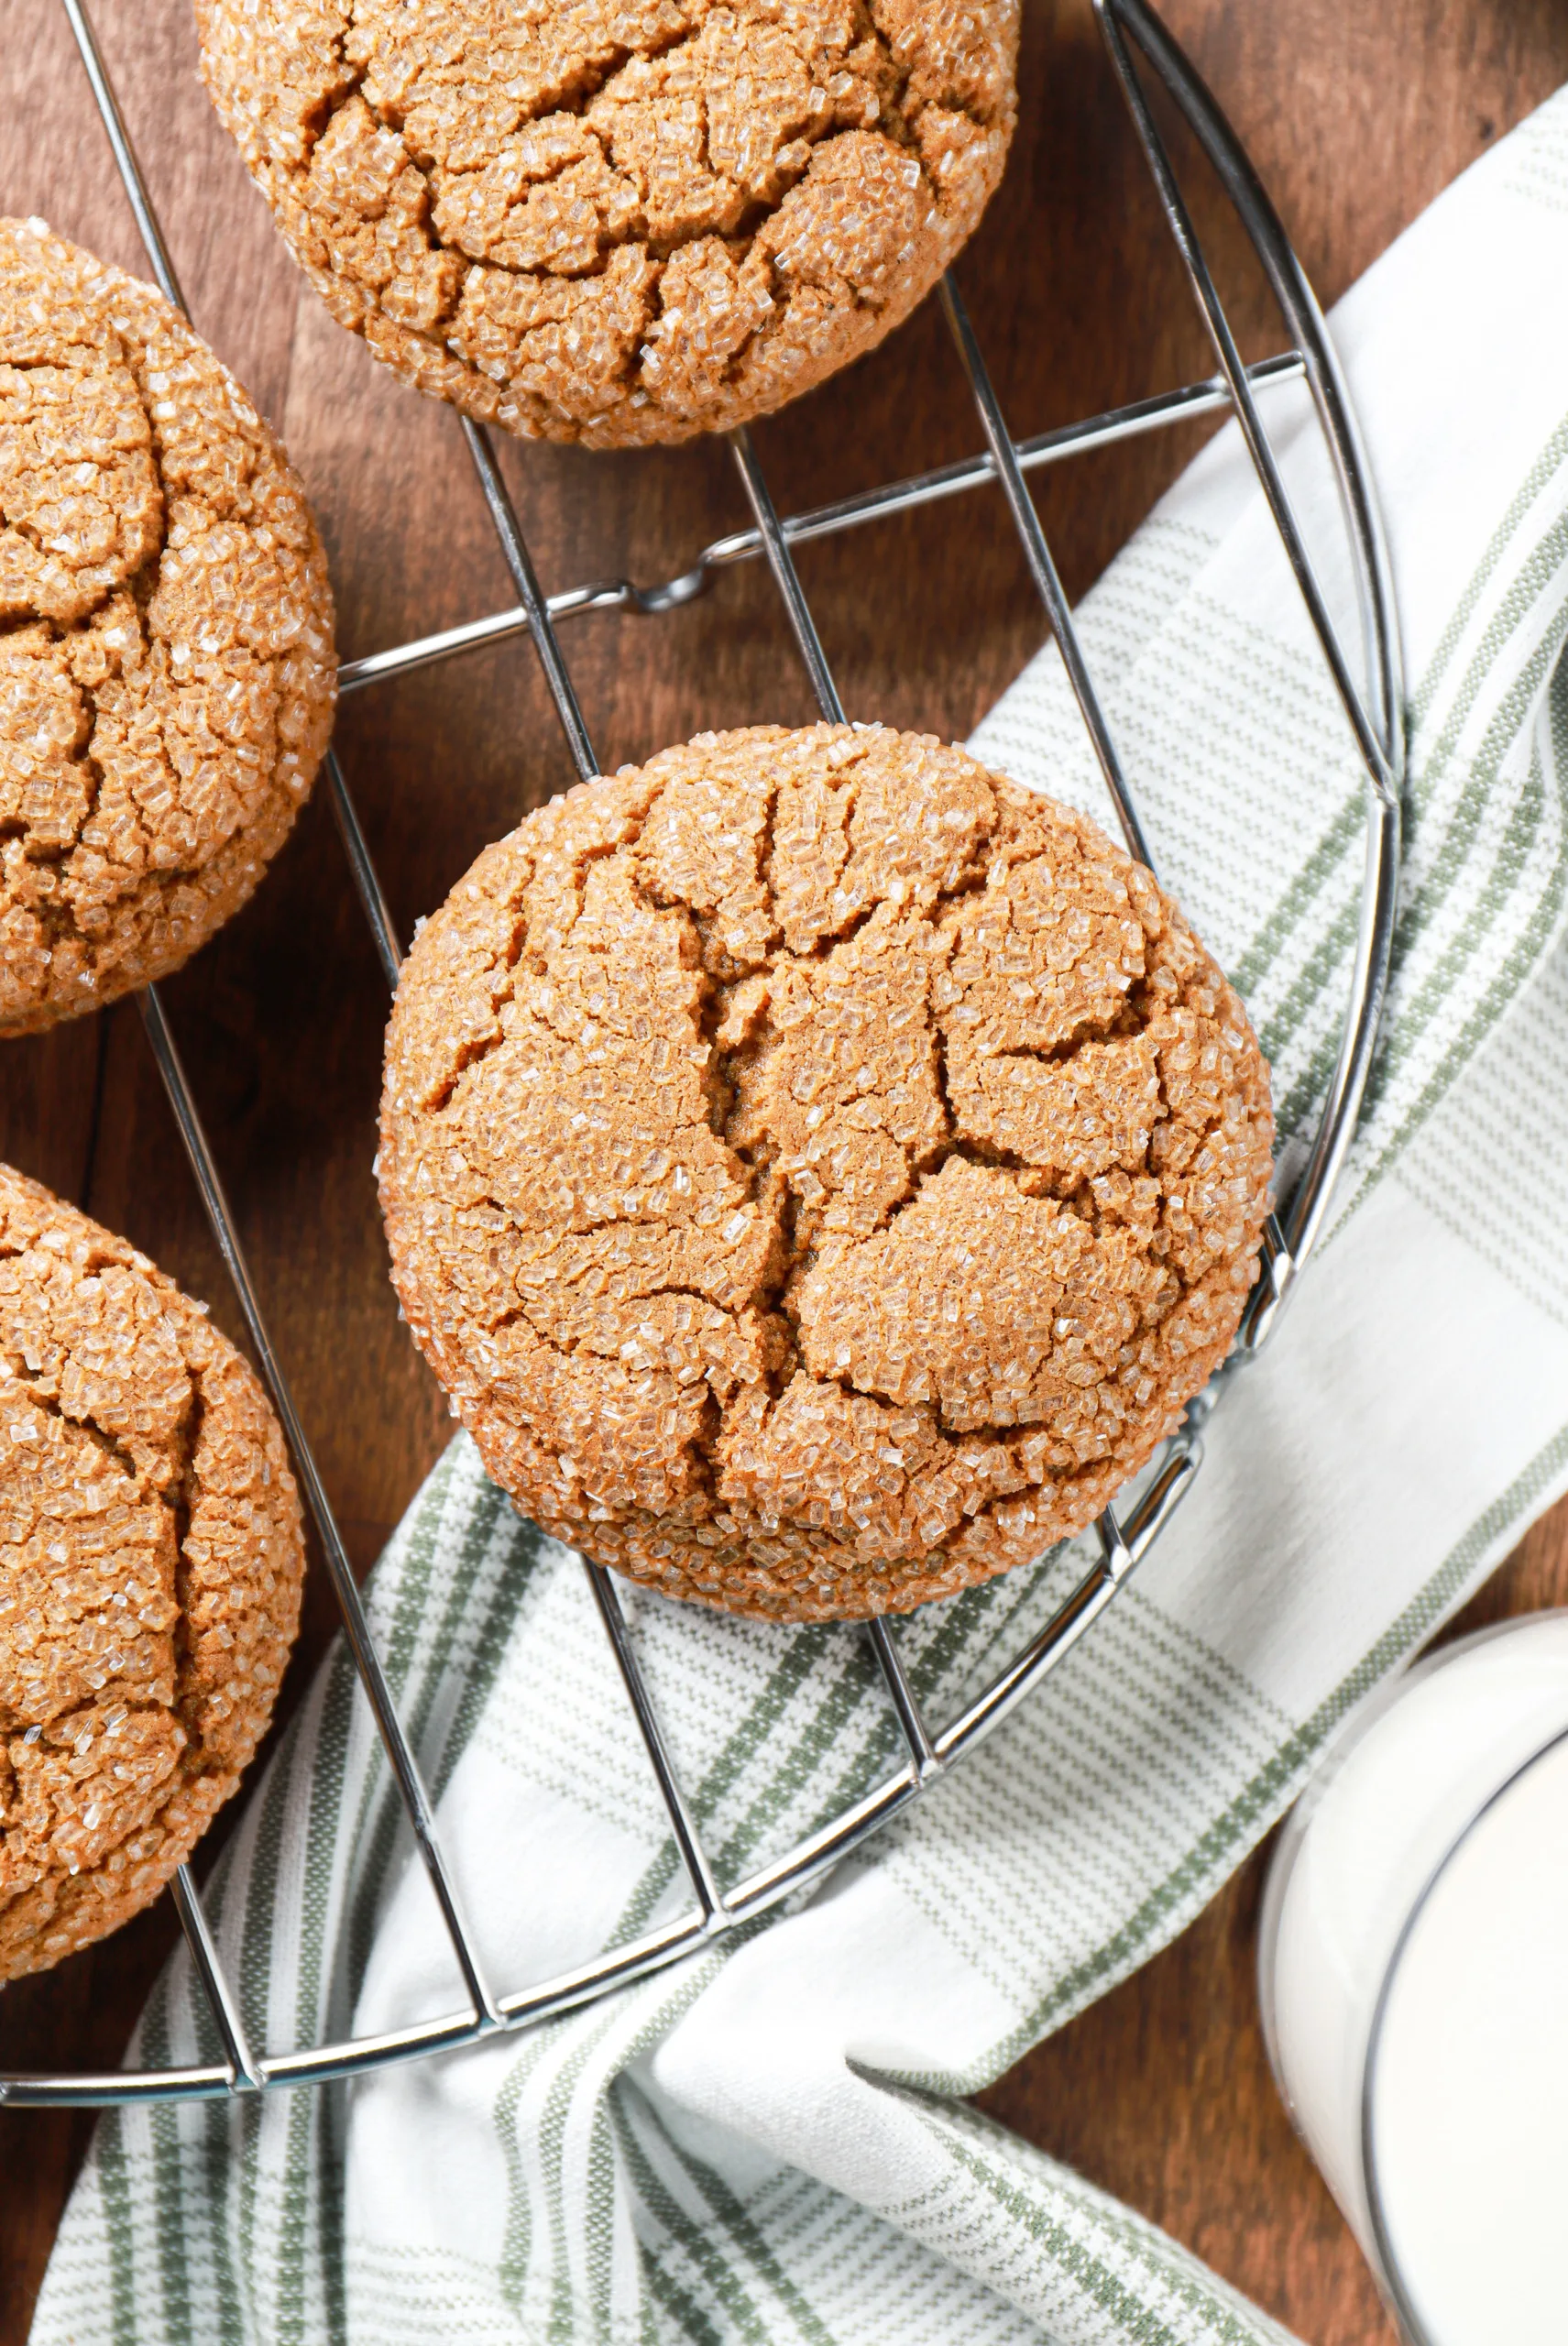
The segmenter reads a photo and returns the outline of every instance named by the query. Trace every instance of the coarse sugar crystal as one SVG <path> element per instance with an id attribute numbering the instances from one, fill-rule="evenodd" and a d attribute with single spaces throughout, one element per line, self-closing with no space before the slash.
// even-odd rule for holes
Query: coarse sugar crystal
<path id="1" fill-rule="evenodd" d="M 11 1781 L 0 1792 L 0 1979 L 37 1968 L 114 1928 L 157 1892 L 234 1784 L 260 1736 L 297 1617 L 303 1549 L 298 1503 L 275 1421 L 253 1375 L 196 1307 L 143 1256 L 9 1169 L 0 1167 L 0 1373 L 39 1439 L 0 1448 L 0 1750 Z M 236 1620 L 251 1661 L 237 1673 L 226 1662 Z"/>
<path id="2" fill-rule="evenodd" d="M 1255 1272 L 1271 1165 L 1267 1072 L 1235 999 L 1170 902 L 1083 817 L 1015 787 L 931 738 L 823 726 L 707 736 L 558 802 L 484 855 L 410 955 L 389 1030 L 379 1176 L 401 1301 L 492 1469 L 551 1531 L 667 1589 L 788 1619 L 884 1610 L 950 1592 L 1083 1527 L 1150 1453 L 1228 1348 Z M 519 923 L 514 974 L 497 995 L 488 911 L 504 903 Z M 477 1198 L 505 1217 L 480 1264 L 463 1235 Z M 574 1048 L 591 1004 L 607 1019 L 601 1069 Z M 495 1002 L 500 1015 L 476 1049 L 453 1046 Z M 669 1163 L 671 1180 L 629 1190 L 634 1170 Z M 842 886 L 817 884 L 822 839 Z M 701 1347 L 687 1338 L 693 1299 L 703 1307 Z"/>
<path id="3" fill-rule="evenodd" d="M 173 969 L 249 895 L 308 791 L 330 731 L 335 684 L 332 601 L 319 538 L 280 449 L 203 345 L 161 296 L 31 225 L 0 220 L 0 1028 L 25 1032 L 97 1005 Z"/>

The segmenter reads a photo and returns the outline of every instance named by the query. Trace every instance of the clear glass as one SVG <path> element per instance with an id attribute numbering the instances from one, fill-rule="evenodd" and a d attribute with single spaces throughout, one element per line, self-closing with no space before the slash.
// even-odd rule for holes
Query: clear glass
<path id="1" fill-rule="evenodd" d="M 1285 1827 L 1266 1883 L 1260 1926 L 1259 1994 L 1268 2056 L 1290 2116 L 1346 2216 L 1412 2346 L 1568 2340 L 1568 2228 L 1550 2212 L 1568 2206 L 1568 1612 L 1514 1619 L 1442 1650 L 1370 1699 L 1353 1716 Z"/>

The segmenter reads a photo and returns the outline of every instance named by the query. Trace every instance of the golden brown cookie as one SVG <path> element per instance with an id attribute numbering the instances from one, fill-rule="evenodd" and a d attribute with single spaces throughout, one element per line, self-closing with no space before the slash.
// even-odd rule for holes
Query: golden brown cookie
<path id="1" fill-rule="evenodd" d="M 916 1606 L 1028 1559 L 1088 1523 L 1174 1424 L 1229 1348 L 1255 1269 L 1272 1160 L 1268 1074 L 1239 1001 L 1168 898 L 1086 818 L 1007 782 L 931 738 L 826 725 L 707 735 L 553 802 L 482 855 L 417 938 L 389 1027 L 378 1170 L 396 1283 L 411 1328 L 497 1478 L 552 1533 L 668 1594 L 787 1619 L 858 1617 Z"/>
<path id="2" fill-rule="evenodd" d="M 683 440 L 773 410 L 878 342 L 913 309 L 970 234 L 1000 178 L 1015 114 L 1016 0 L 197 0 L 204 75 L 216 105 L 305 269 L 334 315 L 409 381 L 513 433 L 609 446 Z"/>
<path id="3" fill-rule="evenodd" d="M 305 799 L 330 734 L 335 691 L 332 603 L 322 547 L 302 488 L 274 438 L 233 379 L 160 294 L 31 224 L 0 220 L 0 1034 L 25 1032 L 94 1007 L 176 968 L 248 897 Z"/>
<path id="4" fill-rule="evenodd" d="M 303 1555 L 300 1507 L 280 1431 L 257 1378 L 203 1312 L 132 1247 L 8 1168 L 0 1167 L 0 1980 L 44 1968 L 116 1927 L 153 1899 L 236 1786 L 267 1725 L 298 1622 Z"/>

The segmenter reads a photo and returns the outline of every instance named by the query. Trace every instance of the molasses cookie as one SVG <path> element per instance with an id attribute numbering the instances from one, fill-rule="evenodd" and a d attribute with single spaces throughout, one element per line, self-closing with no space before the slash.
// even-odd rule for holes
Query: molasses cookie
<path id="1" fill-rule="evenodd" d="M 330 734 L 335 690 L 332 603 L 322 547 L 302 488 L 275 439 L 225 369 L 159 293 L 30 224 L 0 220 L 0 1034 L 25 1032 L 94 1007 L 176 968 L 249 896 L 307 795 Z"/>
<path id="2" fill-rule="evenodd" d="M 772 411 L 877 343 L 916 306 L 970 234 L 1000 178 L 1015 115 L 1016 0 L 652 0 L 637 7 L 606 0 L 197 0 L 204 78 L 295 254 L 334 315 L 409 381 L 513 433 L 608 446 L 681 440 Z"/>
<path id="3" fill-rule="evenodd" d="M 411 1328 L 495 1475 L 542 1526 L 600 1561 L 672 1595 L 789 1620 L 868 1616 L 952 1594 L 1084 1527 L 1168 1432 L 1227 1352 L 1255 1272 L 1272 1160 L 1268 1074 L 1239 1001 L 1168 897 L 1083 817 L 1018 787 L 931 738 L 822 725 L 708 735 L 555 800 L 481 856 L 421 934 L 405 967 L 389 1033 L 378 1169 L 396 1284 Z"/>
<path id="4" fill-rule="evenodd" d="M 195 1304 L 135 1250 L 19 1174 L 0 1166 L 0 1980 L 46 1968 L 116 1927 L 155 1897 L 236 1785 L 267 1725 L 298 1622 L 303 1557 L 300 1507 L 280 1431 L 256 1376 Z"/>

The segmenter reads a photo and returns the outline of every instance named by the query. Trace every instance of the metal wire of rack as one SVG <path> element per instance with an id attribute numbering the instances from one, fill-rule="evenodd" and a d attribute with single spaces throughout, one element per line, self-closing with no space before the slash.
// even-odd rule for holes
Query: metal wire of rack
<path id="1" fill-rule="evenodd" d="M 641 1937 L 538 1986 L 503 1993 L 486 1977 L 444 1848 L 429 1793 L 391 1694 L 329 1500 L 262 1317 L 213 1154 L 157 987 L 137 997 L 145 1028 L 212 1227 L 291 1450 L 343 1619 L 345 1636 L 458 1966 L 467 2006 L 414 2028 L 281 2052 L 252 2045 L 192 1870 L 181 1867 L 171 1894 L 225 2057 L 215 2064 L 106 2074 L 0 2074 L 0 2100 L 14 2105 L 106 2104 L 210 2098 L 326 2081 L 538 2023 L 688 1955 L 805 1887 L 955 1765 L 1037 1685 L 1120 1591 L 1168 1521 L 1201 1466 L 1200 1427 L 1223 1381 L 1264 1343 L 1318 1236 L 1357 1120 L 1386 990 L 1398 865 L 1403 696 L 1389 561 L 1353 411 L 1317 302 L 1260 181 L 1214 100 L 1146 0 L 1093 0 L 1109 60 L 1218 362 L 1215 376 L 1016 444 L 1011 437 L 971 323 L 950 275 L 938 295 L 985 440 L 982 455 L 781 520 L 746 428 L 729 435 L 753 526 L 712 542 L 685 571 L 650 587 L 613 579 L 545 596 L 486 429 L 459 421 L 518 599 L 514 607 L 344 665 L 338 688 L 348 693 L 520 633 L 531 636 L 578 774 L 598 773 L 590 736 L 555 630 L 560 620 L 596 609 L 654 616 L 693 599 L 729 565 L 761 558 L 767 563 L 823 717 L 842 722 L 844 711 L 792 556 L 796 545 L 994 483 L 1002 490 L 1130 853 L 1151 864 L 1150 848 L 1029 490 L 1027 473 L 1074 455 L 1216 411 L 1235 416 L 1365 771 L 1366 859 L 1352 980 L 1326 1103 L 1299 1180 L 1265 1233 L 1264 1269 L 1232 1361 L 1197 1402 L 1125 1518 L 1108 1507 L 1098 1521 L 1099 1557 L 1051 1618 L 981 1693 L 939 1727 L 927 1720 L 885 1618 L 866 1628 L 906 1751 L 902 1765 L 828 1824 L 751 1876 L 724 1887 L 708 1859 L 644 1679 L 614 1576 L 585 1560 L 585 1571 L 664 1805 L 695 1903 Z M 1289 332 L 1290 348 L 1245 367 L 1146 87 L 1146 73 L 1172 99 L 1242 221 Z M 1335 476 L 1357 593 L 1361 631 L 1359 685 L 1331 617 L 1259 410 L 1259 396 L 1284 383 L 1304 383 Z M 61 1 L 156 280 L 172 304 L 186 310 L 175 268 L 82 0 Z M 401 955 L 396 931 L 338 758 L 329 750 L 324 778 L 351 874 L 389 984 L 395 987 Z"/>

